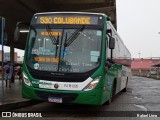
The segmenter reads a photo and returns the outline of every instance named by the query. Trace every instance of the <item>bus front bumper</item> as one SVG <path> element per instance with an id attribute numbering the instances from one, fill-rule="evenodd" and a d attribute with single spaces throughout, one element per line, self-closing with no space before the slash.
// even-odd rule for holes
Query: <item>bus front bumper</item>
<path id="1" fill-rule="evenodd" d="M 93 90 L 87 91 L 71 91 L 55 90 L 43 89 L 39 88 L 29 87 L 24 84 L 22 86 L 23 90 L 22 88 L 22 95 L 24 98 L 40 100 L 49 101 L 49 98 L 55 98 L 63 100 L 60 102 L 65 103 L 69 103 L 84 104 L 97 105 L 101 105 L 102 103 L 102 88 L 98 88 Z"/>

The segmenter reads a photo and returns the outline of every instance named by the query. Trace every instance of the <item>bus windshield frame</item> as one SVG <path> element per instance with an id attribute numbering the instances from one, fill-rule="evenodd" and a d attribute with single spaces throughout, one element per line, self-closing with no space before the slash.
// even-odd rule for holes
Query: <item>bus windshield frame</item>
<path id="1" fill-rule="evenodd" d="M 33 51 L 34 50 L 30 47 L 33 46 L 31 42 L 33 38 L 31 38 L 33 31 L 37 34 L 38 34 L 37 30 L 40 29 L 46 29 L 46 32 L 53 32 L 55 28 L 56 29 L 61 29 L 61 32 L 50 35 L 48 33 L 48 38 L 51 39 L 52 43 L 53 44 L 54 44 L 55 48 L 57 49 L 55 54 L 53 55 L 52 62 L 58 62 L 57 66 L 59 67 L 55 70 L 48 70 L 48 72 L 69 73 L 84 73 L 95 70 L 100 66 L 101 62 L 102 45 L 103 39 L 103 31 L 104 27 L 101 21 L 101 24 L 97 25 L 89 25 L 75 24 L 77 25 L 71 24 L 66 24 L 68 25 L 60 24 L 31 24 L 30 29 L 27 46 L 26 49 L 28 51 L 26 54 L 26 61 L 25 61 L 29 69 L 31 69 L 40 72 L 47 71 L 43 69 L 39 70 L 34 68 L 41 66 L 40 65 L 39 62 L 45 62 L 43 57 L 36 57 L 32 58 L 32 61 L 35 63 L 31 66 L 30 62 L 29 57 Z M 100 34 L 100 47 L 99 52 L 95 50 L 90 51 L 90 56 L 93 56 L 89 59 L 92 59 L 92 62 L 96 62 L 99 63 L 95 66 L 93 68 L 90 66 L 93 66 L 90 64 L 86 64 L 89 66 L 93 69 L 89 69 L 84 71 L 80 71 L 75 69 L 70 71 L 64 71 L 60 70 L 60 62 L 62 62 L 62 59 L 66 53 L 64 53 L 64 52 L 68 46 L 63 45 L 65 44 L 64 42 L 67 37 L 68 40 L 71 36 L 71 34 L 68 34 L 65 29 L 72 30 L 72 33 L 76 32 L 76 30 L 81 29 L 79 28 L 84 27 L 82 30 L 78 31 L 78 36 L 75 37 L 77 37 L 81 36 L 83 33 L 84 32 L 88 31 L 92 31 L 96 32 L 97 31 L 96 35 Z M 71 45 L 77 42 L 79 40 L 76 40 L 77 38 L 72 39 L 70 41 L 72 42 Z M 55 42 L 58 38 L 59 43 L 56 46 L 56 41 L 55 44 L 53 43 L 54 40 Z M 47 57 L 46 60 L 51 61 L 51 58 Z M 78 67 L 80 63 L 72 62 L 76 64 L 77 64 Z M 61 46 L 58 49 L 56 48 L 57 46 Z M 35 62 L 35 59 L 36 60 L 38 61 Z M 36 39 L 35 37 L 34 39 Z M 57 58 L 59 59 L 56 59 Z M 36 64 L 37 63 L 39 64 Z"/>

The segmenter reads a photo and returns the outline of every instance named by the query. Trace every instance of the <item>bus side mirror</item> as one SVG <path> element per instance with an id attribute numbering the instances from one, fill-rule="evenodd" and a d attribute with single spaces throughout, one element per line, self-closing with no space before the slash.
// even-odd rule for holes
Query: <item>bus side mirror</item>
<path id="1" fill-rule="evenodd" d="M 19 40 L 20 32 L 20 30 L 17 24 L 14 34 L 14 40 L 17 41 Z"/>
<path id="2" fill-rule="evenodd" d="M 29 23 L 28 23 L 21 21 L 22 22 L 17 22 L 15 31 L 14 32 L 14 41 L 19 41 L 20 34 L 20 30 L 24 30 L 23 29 L 25 30 L 27 26 L 27 30 L 29 27 Z"/>
<path id="3" fill-rule="evenodd" d="M 115 47 L 115 38 L 111 37 L 109 39 L 109 49 L 114 49 Z"/>

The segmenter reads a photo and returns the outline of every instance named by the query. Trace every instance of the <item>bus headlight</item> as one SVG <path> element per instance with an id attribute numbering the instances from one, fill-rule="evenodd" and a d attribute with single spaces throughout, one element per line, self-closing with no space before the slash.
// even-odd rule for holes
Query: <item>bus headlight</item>
<path id="1" fill-rule="evenodd" d="M 32 86 L 32 85 L 27 76 L 23 71 L 23 79 L 24 83 L 28 86 Z"/>
<path id="2" fill-rule="evenodd" d="M 101 78 L 101 76 L 100 76 L 96 78 L 92 81 L 82 90 L 87 91 L 94 89 L 98 84 Z"/>

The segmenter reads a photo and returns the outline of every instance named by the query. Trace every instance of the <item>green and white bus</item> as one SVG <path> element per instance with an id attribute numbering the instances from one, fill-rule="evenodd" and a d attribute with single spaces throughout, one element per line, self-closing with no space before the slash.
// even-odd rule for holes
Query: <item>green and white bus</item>
<path id="1" fill-rule="evenodd" d="M 126 89 L 128 80 L 131 74 L 131 68 L 130 70 L 131 60 L 131 55 L 130 53 L 120 38 L 113 26 L 109 20 L 109 17 L 104 14 L 96 13 L 74 12 L 48 12 L 46 13 L 38 13 L 34 15 L 31 21 L 29 28 L 29 33 L 27 38 L 24 58 L 23 65 L 23 71 L 22 94 L 24 98 L 40 100 L 44 100 L 49 102 L 62 103 L 73 103 L 82 104 L 101 105 L 105 103 L 110 103 L 114 95 L 123 90 L 124 92 Z M 19 33 L 18 23 L 15 32 L 15 39 L 18 39 Z"/>

